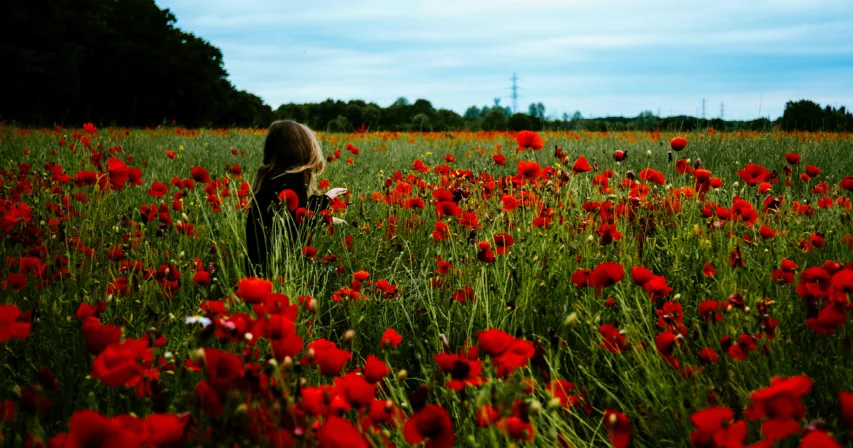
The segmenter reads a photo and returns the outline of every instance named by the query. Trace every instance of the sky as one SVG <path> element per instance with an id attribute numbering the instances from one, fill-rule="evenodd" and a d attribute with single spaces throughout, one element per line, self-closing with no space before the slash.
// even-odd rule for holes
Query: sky
<path id="1" fill-rule="evenodd" d="M 579 111 L 586 117 L 635 116 L 645 109 L 661 115 L 702 115 L 701 100 L 706 99 L 706 118 L 747 119 L 781 116 L 787 100 L 810 99 L 825 105 L 853 107 L 853 0 L 516 0 L 381 0 L 366 2 L 353 0 L 155 0 L 160 7 L 170 9 L 177 17 L 177 27 L 202 37 L 221 49 L 233 85 L 258 95 L 275 109 L 279 104 L 359 99 L 387 106 L 399 97 L 428 99 L 434 106 L 463 113 L 470 105 L 492 105 L 496 96 L 502 105 L 512 107 L 511 90 L 513 72 L 518 75 L 518 111 L 526 112 L 530 103 L 544 103 L 547 116 L 557 117 Z"/>

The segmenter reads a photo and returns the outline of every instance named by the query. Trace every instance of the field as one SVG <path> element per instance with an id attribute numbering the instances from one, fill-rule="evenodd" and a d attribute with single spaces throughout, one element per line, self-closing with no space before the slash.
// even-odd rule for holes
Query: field
<path id="1" fill-rule="evenodd" d="M 848 315 L 853 287 L 852 136 L 844 134 L 628 133 L 368 133 L 320 135 L 328 162 L 321 188 L 345 186 L 351 194 L 333 205 L 331 215 L 348 223 L 332 226 L 320 215 L 311 239 L 276 249 L 273 278 L 248 278 L 244 270 L 244 212 L 261 155 L 265 130 L 101 129 L 26 130 L 0 126 L 0 254 L 5 262 L 0 267 L 0 431 L 4 446 L 405 446 L 426 441 L 426 446 L 599 446 L 632 447 L 851 446 L 853 437 L 853 345 Z"/>

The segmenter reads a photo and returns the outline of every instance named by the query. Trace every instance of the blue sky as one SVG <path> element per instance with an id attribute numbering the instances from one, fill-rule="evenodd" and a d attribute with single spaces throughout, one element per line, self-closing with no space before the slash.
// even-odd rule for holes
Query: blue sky
<path id="1" fill-rule="evenodd" d="M 203 37 L 221 49 L 230 78 L 237 87 L 255 93 L 274 108 L 283 103 L 317 102 L 326 99 L 361 99 L 387 106 L 400 96 L 429 99 L 433 105 L 463 112 L 469 105 L 492 105 L 494 96 L 510 106 L 510 78 L 514 70 L 521 79 L 519 109 L 525 111 L 531 102 L 543 102 L 549 116 L 579 110 L 584 116 L 635 115 L 646 108 L 662 115 L 701 113 L 700 100 L 707 98 L 707 118 L 717 117 L 724 102 L 726 119 L 750 119 L 759 116 L 778 117 L 789 99 L 809 98 L 820 103 L 853 107 L 853 1 L 849 0 L 538 0 L 445 0 L 405 1 L 309 0 L 300 2 L 268 0 L 156 0 L 159 6 L 170 9 L 178 18 L 178 27 Z"/>

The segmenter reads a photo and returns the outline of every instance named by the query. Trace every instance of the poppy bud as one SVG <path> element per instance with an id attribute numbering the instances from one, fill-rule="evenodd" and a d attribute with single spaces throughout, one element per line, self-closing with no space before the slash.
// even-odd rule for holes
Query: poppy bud
<path id="1" fill-rule="evenodd" d="M 537 414 L 541 412 L 543 408 L 542 405 L 540 401 L 534 399 L 530 404 L 528 410 L 530 414 Z"/>
<path id="2" fill-rule="evenodd" d="M 404 369 L 400 369 L 402 370 L 399 370 L 396 377 L 398 382 L 399 383 L 400 383 L 404 382 L 407 378 L 408 372 Z"/>
<path id="3" fill-rule="evenodd" d="M 354 330 L 350 329 L 344 333 L 342 342 L 348 345 L 352 344 L 353 341 L 356 334 Z"/>

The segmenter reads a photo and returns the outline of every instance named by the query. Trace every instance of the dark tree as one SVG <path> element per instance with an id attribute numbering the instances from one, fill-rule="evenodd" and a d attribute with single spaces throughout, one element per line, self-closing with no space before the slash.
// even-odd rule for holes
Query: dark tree
<path id="1" fill-rule="evenodd" d="M 266 124 L 272 115 L 272 110 L 257 97 L 234 88 L 228 80 L 220 50 L 200 38 L 175 27 L 175 17 L 170 11 L 161 9 L 151 0 L 5 0 L 0 7 L 0 57 L 4 62 L 0 80 L 6 89 L 0 108 L 0 118 L 28 125 L 76 124 L 88 121 L 98 123 L 142 126 L 174 121 L 183 126 L 228 125 L 258 126 Z"/>

